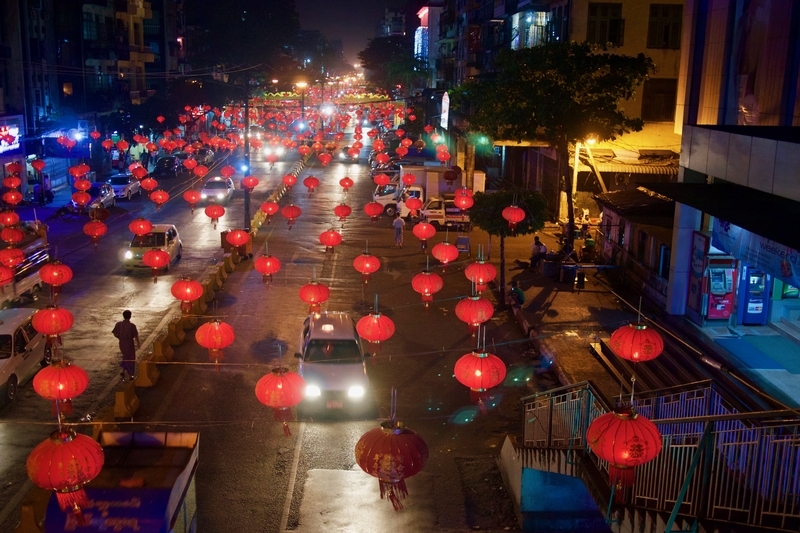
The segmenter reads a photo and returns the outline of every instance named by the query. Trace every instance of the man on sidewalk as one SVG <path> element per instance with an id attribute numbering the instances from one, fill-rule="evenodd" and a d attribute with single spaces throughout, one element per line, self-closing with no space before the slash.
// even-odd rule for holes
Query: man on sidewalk
<path id="1" fill-rule="evenodd" d="M 530 266 L 529 267 L 531 272 L 538 272 L 539 265 L 542 259 L 546 256 L 547 252 L 547 248 L 540 240 L 538 236 L 535 236 L 531 248 Z"/>
<path id="2" fill-rule="evenodd" d="M 135 373 L 136 349 L 140 344 L 137 327 L 130 321 L 132 314 L 130 310 L 123 311 L 123 320 L 116 323 L 112 333 L 119 341 L 119 347 L 122 354 L 122 358 L 120 365 L 122 370 L 120 374 L 123 380 L 127 378 L 132 379 Z"/>

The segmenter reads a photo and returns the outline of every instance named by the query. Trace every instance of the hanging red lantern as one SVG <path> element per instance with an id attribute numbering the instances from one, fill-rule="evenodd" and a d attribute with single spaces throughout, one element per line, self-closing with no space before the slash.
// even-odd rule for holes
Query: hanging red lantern
<path id="1" fill-rule="evenodd" d="M 281 209 L 281 215 L 287 219 L 287 223 L 290 229 L 294 224 L 295 220 L 302 214 L 302 210 L 300 207 L 293 204 L 289 204 L 291 205 L 285 206 Z"/>
<path id="2" fill-rule="evenodd" d="M 412 174 L 408 173 L 402 176 L 401 180 L 404 184 L 408 186 L 413 185 L 416 181 L 416 176 Z"/>
<path id="3" fill-rule="evenodd" d="M 196 205 L 201 199 L 201 192 L 191 189 L 183 192 L 183 199 L 189 204 L 192 214 Z"/>
<path id="4" fill-rule="evenodd" d="M 3 181 L 3 186 L 10 189 L 15 189 L 21 186 L 21 181 L 19 177 L 13 176 L 6 177 Z"/>
<path id="5" fill-rule="evenodd" d="M 431 251 L 431 255 L 438 260 L 445 266 L 458 258 L 459 252 L 456 246 L 448 242 L 442 242 L 435 245 Z"/>
<path id="6" fill-rule="evenodd" d="M 518 223 L 522 222 L 525 218 L 525 211 L 521 208 L 517 207 L 516 205 L 512 205 L 507 207 L 503 209 L 502 214 L 503 218 L 508 221 L 510 231 L 512 236 L 514 236 L 516 227 Z"/>
<path id="7" fill-rule="evenodd" d="M 271 221 L 272 216 L 276 214 L 280 210 L 280 206 L 276 202 L 270 201 L 266 201 L 261 204 L 260 209 L 266 216 L 268 225 Z"/>
<path id="8" fill-rule="evenodd" d="M 494 306 L 487 300 L 479 296 L 473 296 L 462 299 L 456 306 L 455 311 L 457 317 L 468 325 L 468 331 L 474 334 L 480 325 L 486 322 L 492 318 L 494 311 Z"/>
<path id="9" fill-rule="evenodd" d="M 114 145 L 113 141 L 110 139 L 106 139 L 101 142 L 101 146 L 107 151 L 110 151 Z"/>
<path id="10" fill-rule="evenodd" d="M 404 205 L 411 211 L 411 215 L 416 216 L 418 211 L 422 208 L 423 204 L 420 198 L 412 196 L 405 200 Z"/>
<path id="11" fill-rule="evenodd" d="M 454 202 L 454 204 L 458 207 L 463 211 L 471 208 L 474 204 L 474 200 L 472 196 L 472 191 L 464 187 L 462 187 L 456 191 Z"/>
<path id="12" fill-rule="evenodd" d="M 343 177 L 339 182 L 340 186 L 343 188 L 343 192 L 347 193 L 348 189 L 350 189 L 354 184 L 353 180 L 352 179 L 348 177 Z"/>
<path id="13" fill-rule="evenodd" d="M 14 268 L 23 262 L 25 258 L 24 253 L 20 250 L 16 248 L 7 248 L 3 249 L 0 249 L 0 264 L 10 268 Z"/>
<path id="14" fill-rule="evenodd" d="M 376 311 L 374 313 L 361 318 L 355 326 L 360 337 L 376 346 L 375 351 L 379 348 L 381 343 L 386 341 L 394 335 L 395 331 L 395 326 L 392 320 Z"/>
<path id="15" fill-rule="evenodd" d="M 131 168 L 131 173 L 137 180 L 141 180 L 145 178 L 146 175 L 147 177 L 148 172 L 146 168 L 140 165 L 132 169 Z"/>
<path id="16" fill-rule="evenodd" d="M 320 183 L 319 179 L 314 176 L 307 176 L 303 181 L 303 185 L 307 187 L 309 194 L 313 193 L 316 187 L 318 187 Z"/>
<path id="17" fill-rule="evenodd" d="M 54 306 L 48 306 L 35 312 L 31 322 L 34 329 L 46 337 L 48 346 L 61 346 L 61 341 L 60 336 L 71 328 L 74 323 L 74 317 L 68 310 Z"/>
<path id="18" fill-rule="evenodd" d="M 17 228 L 13 227 L 4 227 L 0 232 L 0 240 L 12 246 L 19 243 L 24 239 L 24 235 L 23 231 Z"/>
<path id="19" fill-rule="evenodd" d="M 415 275 L 412 279 L 412 289 L 421 295 L 422 301 L 427 308 L 433 300 L 433 295 L 438 292 L 443 288 L 443 279 L 438 275 L 428 271 L 424 271 Z"/>
<path id="20" fill-rule="evenodd" d="M 334 214 L 338 217 L 340 222 L 345 222 L 347 217 L 352 213 L 352 209 L 346 204 L 343 203 L 338 205 L 334 208 Z"/>
<path id="21" fill-rule="evenodd" d="M 21 193 L 17 191 L 9 191 L 4 193 L 2 197 L 3 201 L 7 204 L 16 206 L 18 204 L 24 199 Z"/>
<path id="22" fill-rule="evenodd" d="M 320 243 L 326 247 L 326 252 L 333 252 L 334 247 L 342 243 L 342 235 L 337 231 L 333 229 L 330 229 L 320 234 L 319 239 Z"/>
<path id="23" fill-rule="evenodd" d="M 251 241 L 251 238 L 249 233 L 243 230 L 237 229 L 228 232 L 225 237 L 226 238 L 226 242 L 237 249 L 237 253 L 241 256 L 246 256 L 245 248 L 247 243 Z"/>
<path id="24" fill-rule="evenodd" d="M 71 400 L 84 392 L 88 386 L 89 380 L 88 374 L 80 367 L 67 360 L 58 360 L 43 368 L 36 374 L 33 380 L 33 385 L 35 392 L 45 399 L 53 402 L 53 412 L 62 416 L 73 412 Z"/>
<path id="25" fill-rule="evenodd" d="M 59 293 L 62 285 L 70 281 L 73 277 L 72 269 L 59 261 L 54 261 L 44 264 L 39 272 L 41 280 L 51 286 L 51 291 L 54 297 Z"/>
<path id="26" fill-rule="evenodd" d="M 231 177 L 236 173 L 236 169 L 232 166 L 231 165 L 227 165 L 220 168 L 219 172 L 226 178 L 230 178 Z"/>
<path id="27" fill-rule="evenodd" d="M 445 151 L 438 151 L 436 155 L 436 159 L 442 163 L 442 165 L 445 165 L 447 161 L 451 160 L 451 154 Z"/>
<path id="28" fill-rule="evenodd" d="M 473 391 L 479 392 L 483 392 L 500 384 L 504 381 L 506 374 L 506 365 L 500 358 L 493 354 L 483 351 L 475 351 L 464 355 L 456 362 L 454 369 L 455 376 L 458 381 Z"/>
<path id="29" fill-rule="evenodd" d="M 415 432 L 403 426 L 400 422 L 389 421 L 383 423 L 380 428 L 375 428 L 362 435 L 355 447 L 355 461 L 365 472 L 378 479 L 381 497 L 389 500 L 396 511 L 403 508 L 401 500 L 408 496 L 408 492 L 404 480 L 416 474 L 421 470 L 428 458 L 428 448 L 423 439 Z"/>
<path id="30" fill-rule="evenodd" d="M 192 308 L 193 302 L 200 298 L 204 293 L 204 288 L 200 283 L 188 277 L 185 277 L 173 283 L 171 290 L 172 295 L 177 299 L 181 301 L 181 310 L 184 314 L 188 314 Z"/>
<path id="31" fill-rule="evenodd" d="M 426 222 L 420 222 L 414 226 L 412 231 L 415 236 L 420 240 L 420 245 L 423 250 L 427 248 L 427 241 L 433 237 L 436 233 L 436 228 L 432 225 Z"/>
<path id="32" fill-rule="evenodd" d="M 150 195 L 150 200 L 156 204 L 156 209 L 160 210 L 161 206 L 169 200 L 170 196 L 168 192 L 164 190 L 160 190 L 153 191 Z"/>
<path id="33" fill-rule="evenodd" d="M 635 481 L 635 467 L 653 460 L 662 450 L 662 437 L 656 426 L 648 419 L 630 410 L 630 408 L 620 412 L 610 412 L 593 419 L 586 431 L 587 443 L 592 451 L 601 459 L 608 462 L 609 478 L 610 483 L 619 488 L 631 487 Z"/>
<path id="34" fill-rule="evenodd" d="M 405 157 L 408 153 L 408 148 L 407 148 L 403 146 L 398 146 L 395 150 L 396 155 L 397 155 L 401 158 Z"/>
<path id="35" fill-rule="evenodd" d="M 158 186 L 158 181 L 152 178 L 148 177 L 148 178 L 143 179 L 140 183 L 141 188 L 150 193 L 155 190 Z"/>
<path id="36" fill-rule="evenodd" d="M 382 165 L 388 163 L 390 160 L 390 156 L 384 152 L 380 152 L 382 153 L 378 153 L 375 157 L 375 160 L 377 163 Z"/>
<path id="37" fill-rule="evenodd" d="M 0 211 L 0 224 L 5 227 L 15 226 L 19 223 L 20 217 L 13 211 L 9 210 Z"/>
<path id="38" fill-rule="evenodd" d="M 225 213 L 225 209 L 220 205 L 216 204 L 212 204 L 207 206 L 204 211 L 207 216 L 211 219 L 214 228 L 215 230 L 218 221 Z"/>
<path id="39" fill-rule="evenodd" d="M 168 252 L 160 249 L 149 249 L 142 255 L 142 263 L 146 266 L 150 267 L 153 277 L 153 282 L 156 283 L 159 271 L 169 267 L 171 258 Z"/>
<path id="40" fill-rule="evenodd" d="M 484 292 L 487 288 L 487 283 L 495 279 L 497 272 L 495 267 L 491 264 L 482 259 L 478 259 L 475 263 L 470 264 L 465 270 L 465 275 L 475 286 L 475 290 L 479 293 Z"/>
<path id="41" fill-rule="evenodd" d="M 371 218 L 373 222 L 377 222 L 378 217 L 382 214 L 384 210 L 384 206 L 377 202 L 370 202 L 364 206 L 364 212 Z"/>
<path id="42" fill-rule="evenodd" d="M 160 124 L 164 122 L 166 120 L 164 116 L 159 115 L 159 116 L 156 117 L 156 119 Z"/>
<path id="43" fill-rule="evenodd" d="M 7 285 L 14 280 L 14 270 L 4 265 L 0 265 L 0 287 Z"/>
<path id="44" fill-rule="evenodd" d="M 87 193 L 78 191 L 72 194 L 72 199 L 78 207 L 84 208 L 91 200 L 91 196 Z"/>
<path id="45" fill-rule="evenodd" d="M 277 367 L 272 369 L 270 373 L 262 377 L 257 383 L 255 389 L 255 395 L 260 402 L 273 410 L 275 420 L 283 422 L 283 428 L 285 436 L 292 436 L 287 422 L 291 420 L 291 408 L 299 404 L 305 396 L 306 385 L 305 381 L 299 374 L 289 371 L 287 367 Z"/>
<path id="46" fill-rule="evenodd" d="M 82 486 L 95 478 L 101 471 L 104 460 L 103 449 L 96 441 L 87 436 L 75 433 L 71 428 L 56 431 L 46 440 L 39 444 L 28 456 L 26 467 L 28 476 L 35 485 L 46 490 L 54 490 L 60 507 L 64 511 L 72 511 L 79 525 L 86 525 L 81 511 L 90 505 Z"/>
<path id="47" fill-rule="evenodd" d="M 662 337 L 656 330 L 648 329 L 646 325 L 639 323 L 624 325 L 613 332 L 610 339 L 609 344 L 615 354 L 624 359 L 634 362 L 642 362 L 654 359 L 660 355 L 664 349 L 664 343 Z"/>
<path id="48" fill-rule="evenodd" d="M 281 263 L 277 258 L 268 254 L 264 254 L 254 260 L 254 266 L 255 270 L 262 274 L 262 280 L 267 286 L 272 279 L 273 274 L 277 273 L 281 267 Z"/>
<path id="49" fill-rule="evenodd" d="M 133 234 L 139 237 L 146 235 L 151 232 L 153 226 L 151 222 L 144 218 L 139 217 L 131 222 L 128 227 Z"/>
<path id="50" fill-rule="evenodd" d="M 378 258 L 365 252 L 354 259 L 353 265 L 356 270 L 362 274 L 362 279 L 366 284 L 370 279 L 372 274 L 380 268 L 381 264 Z"/>
<path id="51" fill-rule="evenodd" d="M 330 162 L 332 160 L 332 156 L 327 152 L 323 152 L 319 154 L 318 153 L 318 158 L 322 166 L 322 167 L 326 167 Z"/>
<path id="52" fill-rule="evenodd" d="M 385 144 L 382 140 L 378 139 L 377 139 L 373 141 L 373 143 L 372 148 L 377 152 L 382 152 L 385 148 Z M 384 154 L 376 154 L 379 155 L 386 155 Z M 388 161 L 388 159 L 385 160 Z"/>
<path id="53" fill-rule="evenodd" d="M 241 181 L 241 187 L 249 192 L 252 192 L 259 183 L 258 177 L 253 176 L 246 176 Z"/>
<path id="54" fill-rule="evenodd" d="M 309 283 L 302 286 L 299 291 L 299 296 L 302 301 L 309 305 L 309 314 L 319 312 L 321 304 L 327 301 L 330 296 L 330 290 L 326 285 L 319 283 L 316 279 L 312 279 Z"/>
<path id="55" fill-rule="evenodd" d="M 434 131 L 435 128 L 431 125 L 426 125 L 423 129 L 425 133 L 430 134 Z"/>
<path id="56" fill-rule="evenodd" d="M 222 351 L 233 343 L 235 339 L 234 329 L 228 324 L 217 319 L 210 322 L 205 323 L 198 328 L 195 335 L 197 343 L 202 347 L 208 349 L 209 353 L 209 359 L 217 363 L 225 358 Z M 217 364 L 217 372 L 219 368 Z"/>
<path id="57" fill-rule="evenodd" d="M 282 182 L 285 186 L 287 189 L 291 189 L 296 183 L 297 179 L 294 175 L 290 174 L 287 174 L 282 177 Z"/>
<path id="58" fill-rule="evenodd" d="M 185 158 L 182 164 L 188 170 L 193 171 L 198 165 L 197 161 L 191 158 Z"/>
<path id="59" fill-rule="evenodd" d="M 199 178 L 203 178 L 204 176 L 208 174 L 209 170 L 205 165 L 196 165 L 192 170 L 193 174 Z"/>
<path id="60" fill-rule="evenodd" d="M 90 240 L 94 246 L 95 250 L 97 249 L 98 241 L 102 237 L 107 233 L 108 229 L 107 225 L 103 222 L 99 220 L 93 220 L 86 223 L 83 227 L 83 232 L 92 239 Z"/>
<path id="61" fill-rule="evenodd" d="M 373 179 L 374 183 L 379 186 L 383 186 L 387 185 L 391 183 L 391 179 L 387 174 L 383 173 L 378 173 L 380 174 L 375 175 Z"/>

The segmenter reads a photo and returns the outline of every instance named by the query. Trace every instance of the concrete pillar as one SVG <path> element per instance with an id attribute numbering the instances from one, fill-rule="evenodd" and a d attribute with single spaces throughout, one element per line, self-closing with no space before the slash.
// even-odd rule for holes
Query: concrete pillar
<path id="1" fill-rule="evenodd" d="M 475 155 L 475 147 L 472 143 L 467 143 L 465 153 L 465 166 L 463 167 L 465 174 L 465 184 L 468 189 L 473 189 L 474 183 Z"/>
<path id="2" fill-rule="evenodd" d="M 685 315 L 686 309 L 690 270 L 690 264 L 694 231 L 701 228 L 702 220 L 702 211 L 684 204 L 676 203 L 671 251 L 669 280 L 667 294 L 666 309 L 669 314 L 676 315 Z"/>

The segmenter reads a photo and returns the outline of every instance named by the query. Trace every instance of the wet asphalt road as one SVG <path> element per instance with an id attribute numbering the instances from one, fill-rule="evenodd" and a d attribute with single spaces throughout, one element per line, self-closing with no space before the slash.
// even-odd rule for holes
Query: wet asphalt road
<path id="1" fill-rule="evenodd" d="M 175 349 L 174 364 L 160 366 L 161 378 L 154 388 L 137 390 L 142 404 L 132 425 L 121 425 L 120 429 L 200 431 L 200 465 L 196 475 L 200 532 L 269 532 L 300 527 L 300 507 L 315 504 L 302 499 L 310 470 L 353 470 L 353 447 L 360 436 L 379 422 L 338 416 L 292 423 L 292 437 L 285 437 L 280 425 L 252 394 L 257 380 L 279 362 L 297 369 L 293 355 L 307 307 L 298 297 L 298 289 L 314 275 L 331 288 L 331 297 L 324 309 L 350 312 L 357 318 L 370 311 L 376 292 L 380 298 L 380 311 L 394 320 L 398 332 L 367 365 L 377 414 L 384 418 L 388 413 L 390 387 L 398 388 L 398 417 L 424 437 L 431 452 L 425 471 L 436 495 L 436 529 L 470 530 L 462 468 L 465 460 L 493 461 L 506 432 L 515 432 L 519 424 L 518 398 L 533 370 L 521 364 L 508 370 L 516 380 L 493 400 L 497 407 L 482 416 L 469 399 L 469 392 L 452 377 L 454 361 L 474 347 L 475 341 L 454 314 L 455 304 L 471 290 L 462 270 L 473 259 L 463 255 L 442 274 L 446 286 L 427 310 L 410 286 L 412 276 L 425 268 L 426 258 L 408 227 L 403 248 L 395 248 L 390 220 L 384 216 L 374 224 L 362 211 L 373 189 L 367 166 L 333 163 L 323 169 L 312 161 L 279 204 L 299 204 L 304 213 L 291 229 L 279 215 L 259 232 L 252 251 L 257 256 L 269 242 L 269 253 L 279 258 L 284 266 L 267 289 L 249 260 L 239 264 L 209 310 L 234 327 L 237 340 L 225 352 L 225 365 L 217 372 L 188 330 L 189 339 Z M 167 183 L 173 199 L 158 211 L 144 198 L 113 207 L 108 232 L 95 252 L 81 231 L 84 220 L 58 222 L 51 235 L 60 258 L 74 269 L 75 279 L 64 287 L 59 304 L 75 314 L 75 326 L 64 337 L 64 353 L 90 372 L 90 389 L 74 402 L 73 422 L 87 413 L 118 372 L 119 351 L 110 331 L 124 309 L 130 309 L 144 341 L 174 304 L 169 286 L 181 276 L 198 276 L 221 257 L 219 230 L 242 227 L 244 194 L 239 189 L 216 230 L 199 207 L 192 215 L 180 195 L 189 183 L 181 180 Z M 0 511 L 25 487 L 24 461 L 31 449 L 55 428 L 49 407 L 27 384 L 14 403 L 0 408 Z M 172 222 L 178 227 L 183 243 L 183 258 L 155 284 L 147 273 L 125 274 L 120 257 L 130 237 L 127 224 L 141 213 L 153 222 Z M 491 352 L 512 360 L 521 336 L 504 314 L 491 321 L 485 338 Z M 252 196 L 252 213 L 277 185 L 291 163 L 279 162 L 270 170 L 265 163 L 254 163 L 252 173 L 262 179 Z M 369 251 L 380 258 L 382 267 L 366 285 L 351 264 L 365 249 L 368 241 Z M 325 254 L 318 235 L 334 226 L 345 238 L 334 254 Z M 20 514 L 17 505 L 0 525 L 0 533 L 12 532 Z M 342 224 L 332 211 L 343 200 L 353 208 L 353 215 Z M 312 173 L 321 179 L 321 186 L 309 196 L 301 180 Z M 337 182 L 347 174 L 356 184 L 346 196 Z M 31 305 L 41 307 L 47 303 L 44 297 Z M 440 233 L 428 247 L 444 239 Z"/>

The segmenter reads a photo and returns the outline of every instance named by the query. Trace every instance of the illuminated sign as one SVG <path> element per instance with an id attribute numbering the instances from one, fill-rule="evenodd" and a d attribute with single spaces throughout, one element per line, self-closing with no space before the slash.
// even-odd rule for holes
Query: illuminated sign
<path id="1" fill-rule="evenodd" d="M 441 110 L 440 125 L 441 128 L 446 129 L 448 128 L 449 110 L 449 96 L 446 91 L 442 96 Z"/>
<path id="2" fill-rule="evenodd" d="M 20 126 L 20 118 L 8 118 L 0 120 L 0 154 L 5 154 L 20 150 L 21 146 L 21 140 L 22 132 Z"/>

